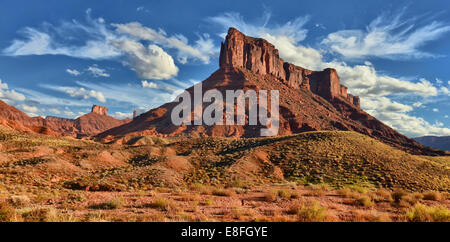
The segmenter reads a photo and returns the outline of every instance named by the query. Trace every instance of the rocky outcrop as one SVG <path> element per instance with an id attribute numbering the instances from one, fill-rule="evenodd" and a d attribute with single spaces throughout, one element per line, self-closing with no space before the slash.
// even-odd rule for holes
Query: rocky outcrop
<path id="1" fill-rule="evenodd" d="M 359 108 L 359 97 L 353 98 L 348 98 L 347 93 L 347 87 L 341 84 L 336 69 L 328 68 L 322 71 L 314 71 L 299 67 L 287 62 L 283 61 L 274 45 L 263 39 L 259 38 L 253 38 L 245 35 L 234 28 L 230 28 L 227 35 L 225 42 L 221 43 L 221 51 L 219 61 L 220 68 L 245 68 L 256 74 L 263 75 L 271 75 L 293 88 L 299 89 L 302 88 L 310 91 L 332 102 L 336 98 L 342 99 Z"/>
<path id="2" fill-rule="evenodd" d="M 101 115 L 106 115 L 107 117 L 108 113 L 108 108 L 106 107 L 101 106 L 97 105 L 93 105 L 92 110 L 91 108 L 91 113 L 95 113 Z"/>
<path id="3" fill-rule="evenodd" d="M 278 51 L 275 46 L 263 39 L 254 38 L 246 36 L 234 28 L 230 28 L 226 39 L 224 43 L 221 43 L 221 49 L 219 61 L 219 65 L 221 68 L 228 67 L 232 67 L 245 68 L 257 74 L 263 75 L 270 74 L 282 80 L 286 79 L 283 65 L 284 61 L 279 56 Z"/>

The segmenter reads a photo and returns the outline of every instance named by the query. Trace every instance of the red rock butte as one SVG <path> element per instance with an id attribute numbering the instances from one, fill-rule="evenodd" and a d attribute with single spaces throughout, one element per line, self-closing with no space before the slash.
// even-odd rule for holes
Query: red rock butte
<path id="1" fill-rule="evenodd" d="M 106 107 L 101 106 L 97 105 L 93 105 L 92 110 L 91 108 L 91 113 L 95 113 L 101 115 L 106 115 L 107 117 L 108 113 L 108 108 Z"/>
<path id="2" fill-rule="evenodd" d="M 434 155 L 438 153 L 399 133 L 362 110 L 359 97 L 349 94 L 346 87 L 340 83 L 338 74 L 335 69 L 328 68 L 322 71 L 312 71 L 283 61 L 274 45 L 263 39 L 259 38 L 248 37 L 234 28 L 230 28 L 225 40 L 221 45 L 219 64 L 219 69 L 202 82 L 203 93 L 214 88 L 224 94 L 229 90 L 278 90 L 280 95 L 279 104 L 279 130 L 278 135 L 289 135 L 308 131 L 331 130 L 355 131 L 377 139 L 390 145 L 412 153 Z M 146 136 L 154 136 L 167 137 L 172 136 L 187 137 L 218 136 L 239 138 L 244 137 L 259 137 L 262 125 L 249 125 L 247 112 L 244 125 L 174 125 L 171 119 L 172 110 L 180 103 L 173 101 L 144 113 L 136 117 L 130 122 L 96 135 L 97 140 L 108 143 L 112 142 L 119 143 L 127 142 L 127 137 Z M 193 95 L 195 88 L 191 87 L 185 90 Z M 195 119 L 193 111 L 189 114 Z M 209 105 L 205 103 L 204 108 Z"/>
<path id="3" fill-rule="evenodd" d="M 278 51 L 274 45 L 263 39 L 250 37 L 245 35 L 234 28 L 230 28 L 225 41 L 221 43 L 221 48 L 219 62 L 220 68 L 245 68 L 257 74 L 264 75 L 272 75 L 282 82 L 295 89 L 305 89 L 323 97 L 330 102 L 337 97 L 359 108 L 360 106 L 360 98 L 347 93 L 347 87 L 341 84 L 336 69 L 328 68 L 322 71 L 314 71 L 306 69 L 284 61 L 279 55 Z"/>

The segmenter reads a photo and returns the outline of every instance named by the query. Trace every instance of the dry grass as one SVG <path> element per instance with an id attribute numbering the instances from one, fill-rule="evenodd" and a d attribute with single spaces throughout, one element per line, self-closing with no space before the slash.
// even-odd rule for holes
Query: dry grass
<path id="1" fill-rule="evenodd" d="M 216 188 L 212 190 L 212 195 L 219 196 L 231 197 L 236 195 L 236 194 L 233 190 L 222 188 Z"/>
<path id="2" fill-rule="evenodd" d="M 298 221 L 303 222 L 321 222 L 325 221 L 327 214 L 327 209 L 319 204 L 320 203 L 316 201 L 311 204 L 301 206 L 297 211 L 297 217 Z"/>
<path id="3" fill-rule="evenodd" d="M 5 201 L 0 201 L 0 222 L 12 222 L 15 220 L 16 214 L 15 209 Z"/>
<path id="4" fill-rule="evenodd" d="M 268 202 L 272 202 L 276 201 L 278 197 L 278 193 L 274 190 L 269 190 L 271 191 L 266 192 L 263 197 L 264 201 Z"/>
<path id="5" fill-rule="evenodd" d="M 365 207 L 371 207 L 375 204 L 374 203 L 370 197 L 366 196 L 363 196 L 361 197 L 357 200 L 359 205 Z"/>
<path id="6" fill-rule="evenodd" d="M 123 207 L 125 203 L 124 199 L 120 197 L 107 201 L 91 206 L 92 208 L 96 209 L 100 209 L 109 210 L 118 209 Z"/>
<path id="7" fill-rule="evenodd" d="M 423 193 L 423 198 L 424 200 L 441 201 L 443 199 L 443 195 L 438 191 L 430 191 Z"/>
<path id="8" fill-rule="evenodd" d="M 162 198 L 157 198 L 148 205 L 152 208 L 158 209 L 162 211 L 172 211 L 179 212 L 181 209 L 177 206 L 176 202 L 170 199 Z"/>
<path id="9" fill-rule="evenodd" d="M 442 207 L 432 207 L 421 204 L 418 204 L 415 206 L 407 212 L 405 216 L 407 220 L 407 221 L 414 222 L 450 222 L 450 211 L 448 208 Z"/>

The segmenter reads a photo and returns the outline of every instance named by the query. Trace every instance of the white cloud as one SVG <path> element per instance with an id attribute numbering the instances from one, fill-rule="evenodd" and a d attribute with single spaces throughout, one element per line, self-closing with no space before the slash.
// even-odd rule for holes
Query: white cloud
<path id="1" fill-rule="evenodd" d="M 71 75 L 75 76 L 79 76 L 81 74 L 78 70 L 74 69 L 65 69 L 67 70 L 65 71 Z"/>
<path id="2" fill-rule="evenodd" d="M 56 91 L 65 93 L 74 98 L 81 99 L 79 100 L 93 98 L 98 100 L 98 101 L 103 103 L 106 102 L 106 98 L 104 97 L 103 93 L 95 90 L 88 90 L 82 87 L 80 88 L 71 87 L 59 86 L 42 84 L 41 87 Z"/>
<path id="3" fill-rule="evenodd" d="M 423 26 L 419 27 L 417 23 L 418 18 L 403 19 L 403 11 L 392 16 L 385 14 L 380 15 L 367 26 L 365 30 L 354 29 L 352 30 L 341 30 L 330 34 L 321 42 L 333 51 L 338 53 L 347 58 L 358 59 L 369 57 L 378 57 L 394 59 L 401 58 L 413 58 L 432 57 L 436 55 L 419 50 L 419 48 L 431 41 L 436 40 L 444 34 L 450 31 L 450 25 L 441 22 L 435 21 Z"/>
<path id="4" fill-rule="evenodd" d="M 218 49 L 208 34 L 202 34 L 194 43 L 190 45 L 187 38 L 180 34 L 170 36 L 163 30 L 156 31 L 150 28 L 143 26 L 139 23 L 118 24 L 108 25 L 103 18 L 91 19 L 90 14 L 91 10 L 87 10 L 86 24 L 74 20 L 70 22 L 63 21 L 58 27 L 45 22 L 41 28 L 26 27 L 19 32 L 22 38 L 13 40 L 10 46 L 2 50 L 3 54 L 12 56 L 33 55 L 63 55 L 72 57 L 98 60 L 107 59 L 120 61 L 135 70 L 140 78 L 151 79 L 168 79 L 177 75 L 178 70 L 171 55 L 161 48 L 175 49 L 177 53 L 177 58 L 183 65 L 190 59 L 197 59 L 204 63 L 209 63 L 211 57 L 217 55 Z M 100 73 L 95 70 L 91 69 L 98 76 L 106 77 L 107 73 Z M 67 72 L 74 75 L 81 74 L 68 69 Z M 144 47 L 143 42 L 150 42 L 148 48 Z M 80 42 L 83 44 L 70 44 L 75 42 Z"/>
<path id="5" fill-rule="evenodd" d="M 131 22 L 133 23 L 121 24 L 113 24 L 114 27 L 116 27 L 116 31 L 121 34 L 126 34 L 142 40 L 146 40 L 158 45 L 168 48 L 173 48 L 178 50 L 178 58 L 181 60 L 185 60 L 188 58 L 192 58 L 201 60 L 204 64 L 209 64 L 211 56 L 217 55 L 217 50 L 214 46 L 212 39 L 210 39 L 208 35 L 199 36 L 199 38 L 193 46 L 189 45 L 186 37 L 180 34 L 168 37 L 164 30 L 157 31 L 151 28 L 143 26 L 137 22 Z"/>
<path id="6" fill-rule="evenodd" d="M 25 96 L 22 94 L 14 90 L 9 89 L 8 84 L 3 82 L 2 81 L 0 78 L 0 99 L 11 105 L 15 104 L 17 102 L 23 101 L 25 100 Z"/>
<path id="7" fill-rule="evenodd" d="M 100 92 L 92 90 L 87 90 L 83 88 L 78 88 L 80 89 L 67 89 L 66 92 L 68 94 L 72 97 L 87 99 L 90 98 L 94 98 L 101 102 L 106 102 L 106 100 L 103 94 Z"/>
<path id="8" fill-rule="evenodd" d="M 388 125 L 394 128 L 399 132 L 407 134 L 412 137 L 416 137 L 428 135 L 432 135 L 445 136 L 450 135 L 450 129 L 442 126 L 437 123 L 435 124 L 431 124 L 422 118 L 409 115 L 404 113 L 390 112 L 380 112 L 374 115 Z"/>
<path id="9" fill-rule="evenodd" d="M 440 91 L 444 94 L 449 95 L 450 94 L 450 90 L 446 87 L 441 87 Z"/>
<path id="10" fill-rule="evenodd" d="M 433 108 L 432 111 L 435 112 L 439 112 L 439 109 L 437 108 Z"/>
<path id="11" fill-rule="evenodd" d="M 336 69 L 340 77 L 343 84 L 347 86 L 353 94 L 364 96 L 384 96 L 394 94 L 413 94 L 423 96 L 435 96 L 438 94 L 438 90 L 428 81 L 423 78 L 416 82 L 404 80 L 386 75 L 379 75 L 373 66 L 364 64 L 362 65 L 349 66 L 344 62 L 332 61 L 334 62 L 325 62 L 321 64 L 324 67 L 331 67 Z"/>
<path id="12" fill-rule="evenodd" d="M 87 71 L 88 71 L 95 77 L 110 77 L 110 74 L 106 73 L 106 70 L 102 69 L 95 65 L 88 67 Z"/>
<path id="13" fill-rule="evenodd" d="M 40 115 L 38 114 L 43 112 L 37 108 L 39 107 L 36 106 L 24 104 L 22 104 L 18 106 L 19 108 L 30 116 L 35 117 Z"/>
<path id="14" fill-rule="evenodd" d="M 109 59 L 120 56 L 122 54 L 111 45 L 111 41 L 119 38 L 113 32 L 107 29 L 102 18 L 94 19 L 90 18 L 90 9 L 87 12 L 87 25 L 84 25 L 74 20 L 71 22 L 64 22 L 59 26 L 54 26 L 48 23 L 44 24 L 43 30 L 31 27 L 27 27 L 18 32 L 22 35 L 23 39 L 15 39 L 10 46 L 3 50 L 3 54 L 12 56 L 35 55 L 64 55 L 78 58 L 93 59 Z M 70 45 L 64 44 L 72 39 L 80 39 L 79 35 L 87 35 L 86 41 L 81 45 Z"/>
<path id="15" fill-rule="evenodd" d="M 114 117 L 117 119 L 123 119 L 130 118 L 132 117 L 132 113 L 131 113 L 116 112 L 113 114 L 113 118 Z"/>
<path id="16" fill-rule="evenodd" d="M 395 112 L 404 113 L 409 112 L 413 110 L 413 107 L 396 102 L 393 101 L 386 97 L 361 97 L 363 105 L 362 107 L 366 112 L 371 113 L 376 113 L 381 111 L 384 112 Z"/>
<path id="17" fill-rule="evenodd" d="M 177 89 L 169 87 L 170 86 L 165 86 L 158 84 L 157 83 L 144 80 L 145 81 L 141 81 L 141 84 L 143 88 L 157 89 L 162 90 L 168 91 L 171 92 L 175 92 Z"/>
<path id="18" fill-rule="evenodd" d="M 153 79 L 157 80 L 170 79 L 178 74 L 178 68 L 175 64 L 173 58 L 168 54 L 161 48 L 155 45 L 149 45 L 148 48 L 145 47 L 139 42 L 131 40 L 121 40 L 114 43 L 117 48 L 122 50 L 127 56 L 127 62 L 137 73 L 139 78 L 148 79 Z"/>

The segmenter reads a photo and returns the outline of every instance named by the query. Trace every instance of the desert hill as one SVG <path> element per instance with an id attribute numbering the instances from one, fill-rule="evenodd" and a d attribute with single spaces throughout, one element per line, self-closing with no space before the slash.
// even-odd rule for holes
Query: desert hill
<path id="1" fill-rule="evenodd" d="M 440 151 L 434 151 L 399 133 L 360 109 L 360 98 L 347 93 L 347 87 L 341 84 L 336 70 L 328 68 L 322 71 L 314 71 L 305 69 L 283 61 L 278 54 L 278 50 L 271 44 L 265 40 L 246 36 L 234 28 L 230 28 L 226 39 L 221 48 L 219 69 L 202 82 L 204 92 L 215 88 L 220 91 L 241 89 L 246 90 L 279 90 L 280 96 L 280 122 L 279 135 L 289 135 L 307 131 L 334 130 L 355 131 L 375 138 L 385 143 L 413 153 L 436 154 Z M 121 138 L 133 136 L 186 136 L 190 137 L 213 136 L 236 137 L 258 137 L 263 126 L 254 126 L 248 125 L 248 115 L 245 119 L 247 123 L 243 126 L 235 125 L 185 125 L 177 126 L 172 124 L 171 117 L 171 111 L 179 103 L 171 102 L 149 111 L 141 115 L 129 123 L 106 131 L 96 137 L 105 142 L 122 142 Z M 186 90 L 193 95 L 194 87 L 190 87 Z"/>

